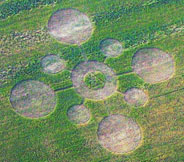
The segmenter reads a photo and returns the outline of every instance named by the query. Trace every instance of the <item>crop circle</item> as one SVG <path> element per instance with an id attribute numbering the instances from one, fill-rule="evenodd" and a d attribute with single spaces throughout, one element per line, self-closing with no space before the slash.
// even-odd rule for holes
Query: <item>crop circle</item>
<path id="1" fill-rule="evenodd" d="M 73 84 L 76 89 L 76 91 L 82 95 L 82 96 L 90 99 L 99 100 L 104 99 L 112 94 L 117 89 L 116 84 L 116 80 L 114 72 L 106 65 L 102 63 L 94 61 L 87 61 L 89 62 L 84 62 L 78 65 L 72 72 L 72 78 Z M 85 82 L 84 79 L 87 73 L 95 72 L 98 71 L 104 74 L 106 78 L 105 84 L 103 88 L 97 89 L 95 90 L 88 87 Z"/>
<path id="2" fill-rule="evenodd" d="M 112 39 L 106 39 L 102 41 L 100 45 L 101 52 L 105 54 L 107 56 L 113 57 L 117 56 L 122 53 L 123 50 L 122 45 L 118 40 Z"/>
<path id="3" fill-rule="evenodd" d="M 87 124 L 90 119 L 90 112 L 87 108 L 82 105 L 76 105 L 72 107 L 68 110 L 67 114 L 69 119 L 69 120 L 76 124 L 80 125 Z"/>
<path id="4" fill-rule="evenodd" d="M 152 84 L 156 83 L 170 79 L 173 75 L 175 71 L 174 61 L 172 57 L 168 54 L 164 52 L 159 49 L 155 48 L 143 48 L 145 49 L 141 49 L 135 53 L 132 63 L 134 73 L 135 72 L 142 78 L 147 82 Z"/>
<path id="5" fill-rule="evenodd" d="M 104 118 L 100 123 L 98 128 L 98 132 L 97 132 L 99 143 L 105 148 L 109 151 L 110 151 L 117 154 L 121 154 L 130 152 L 136 149 L 141 143 L 142 137 L 141 130 L 137 123 L 131 119 L 119 114 L 115 114 Z"/>
<path id="6" fill-rule="evenodd" d="M 141 106 L 145 105 L 148 100 L 148 96 L 143 90 L 135 88 L 132 88 L 128 90 L 125 92 L 125 97 L 124 97 L 126 102 L 129 104 L 138 107 L 136 106 Z"/>
<path id="7" fill-rule="evenodd" d="M 46 73 L 53 74 L 57 73 L 61 71 L 65 68 L 66 64 L 66 62 L 64 60 L 60 59 L 60 57 L 56 55 L 48 55 L 44 57 L 41 61 L 41 65 L 43 69 L 44 72 Z"/>
<path id="8" fill-rule="evenodd" d="M 48 23 L 48 30 L 51 35 L 55 38 L 61 42 L 69 44 L 75 44 L 80 45 L 91 37 L 93 30 L 92 24 L 89 18 L 83 13 L 75 9 L 63 9 L 55 12 L 51 17 Z"/>
<path id="9" fill-rule="evenodd" d="M 88 72 L 84 77 L 84 81 L 87 86 L 91 89 L 96 90 L 104 87 L 106 79 L 105 75 L 101 72 L 97 71 L 95 72 Z"/>
<path id="10" fill-rule="evenodd" d="M 15 111 L 19 114 L 26 117 L 33 118 L 37 118 L 42 117 L 47 115 L 53 111 L 56 104 L 56 100 L 54 91 L 48 86 L 41 82 L 33 80 L 26 80 L 28 81 L 23 81 L 19 83 L 12 89 L 10 97 L 10 101 Z"/>

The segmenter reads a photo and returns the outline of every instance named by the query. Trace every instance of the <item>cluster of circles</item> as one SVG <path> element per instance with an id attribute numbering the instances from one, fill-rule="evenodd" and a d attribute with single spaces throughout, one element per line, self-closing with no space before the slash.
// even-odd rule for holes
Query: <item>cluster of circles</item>
<path id="1" fill-rule="evenodd" d="M 32 80 L 27 80 L 19 83 L 11 90 L 10 101 L 16 112 L 23 116 L 31 118 L 37 118 L 45 116 L 52 112 L 54 110 L 56 103 L 56 99 L 54 91 L 48 86 L 41 82 Z M 92 61 L 88 61 L 80 64 L 72 71 L 72 79 L 73 85 L 78 93 L 80 93 L 83 97 L 96 100 L 103 99 L 109 96 L 117 90 L 116 81 L 116 76 L 113 70 L 103 63 Z M 142 138 L 142 134 L 141 129 L 137 123 L 131 119 L 119 114 L 115 114 L 104 118 L 99 124 L 98 131 L 97 131 L 99 143 L 108 150 L 114 153 L 127 153 L 133 151 L 141 144 Z M 75 9 L 62 9 L 54 13 L 49 20 L 48 25 L 48 30 L 51 35 L 59 41 L 63 43 L 80 45 L 84 42 L 89 39 L 93 32 L 93 25 L 89 18 L 81 12 Z M 141 77 L 144 81 L 152 84 L 167 80 L 171 78 L 175 71 L 173 58 L 168 54 L 156 48 L 145 48 L 137 51 L 133 57 L 132 62 L 133 71 Z M 68 110 L 67 115 L 70 121 L 78 125 L 85 125 L 90 121 L 91 115 L 89 110 L 83 105 L 75 105 Z M 52 54 L 44 57 L 41 61 L 43 72 L 50 74 L 54 74 L 63 70 L 67 63 L 57 55 Z M 132 88 L 125 91 L 124 98 L 127 103 L 134 106 L 144 106 L 148 100 L 148 95 L 143 90 L 136 88 Z M 100 48 L 102 53 L 107 56 L 114 57 L 120 55 L 123 50 L 121 43 L 117 40 L 113 39 L 106 39 L 101 41 Z"/>

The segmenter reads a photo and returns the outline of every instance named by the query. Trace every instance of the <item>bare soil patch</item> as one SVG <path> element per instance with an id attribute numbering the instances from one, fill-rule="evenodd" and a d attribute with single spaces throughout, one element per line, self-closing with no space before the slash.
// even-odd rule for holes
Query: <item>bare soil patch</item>
<path id="1" fill-rule="evenodd" d="M 49 20 L 48 25 L 48 29 L 50 34 L 55 38 L 60 41 L 64 43 L 71 44 L 75 44 L 80 45 L 91 37 L 93 30 L 92 24 L 89 18 L 83 13 L 75 9 L 61 9 L 63 10 L 59 10 L 54 13 Z"/>
<path id="2" fill-rule="evenodd" d="M 145 49 L 140 49 L 140 50 L 136 52 L 133 58 L 132 65 L 134 72 L 135 72 L 142 78 L 147 82 L 152 84 L 156 83 L 170 79 L 173 75 L 175 71 L 175 67 L 173 58 L 167 53 L 164 52 L 159 49 L 155 48 L 143 48 Z"/>
<path id="3" fill-rule="evenodd" d="M 41 82 L 33 80 L 26 80 L 28 81 L 23 81 L 19 83 L 12 89 L 10 97 L 10 101 L 15 111 L 19 114 L 26 117 L 33 118 L 37 118 L 42 117 L 47 115 L 53 111 L 56 104 L 56 100 L 54 91 L 47 85 Z"/>
<path id="4" fill-rule="evenodd" d="M 136 149 L 141 143 L 142 136 L 140 127 L 139 127 L 137 123 L 131 119 L 119 114 L 115 114 L 117 115 L 111 115 L 107 117 L 106 117 L 100 122 L 97 134 L 98 134 L 98 139 L 100 144 L 107 150 L 117 154 L 121 154 L 130 152 Z"/>
<path id="5" fill-rule="evenodd" d="M 69 120 L 76 124 L 81 125 L 87 124 L 90 119 L 90 111 L 83 105 L 76 105 L 72 107 L 68 110 L 67 114 L 69 119 Z"/>
<path id="6" fill-rule="evenodd" d="M 102 41 L 100 45 L 101 52 L 105 54 L 107 56 L 113 57 L 117 56 L 121 54 L 123 50 L 122 45 L 118 40 L 112 39 L 106 39 Z"/>
<path id="7" fill-rule="evenodd" d="M 66 64 L 66 62 L 62 59 L 60 59 L 60 57 L 56 55 L 50 54 L 52 55 L 48 55 L 44 57 L 41 61 L 41 63 L 43 70 L 45 73 L 49 73 L 53 74 L 57 73 L 61 71 L 65 68 Z"/>
<path id="8" fill-rule="evenodd" d="M 126 102 L 129 104 L 137 107 L 138 106 L 142 106 L 146 104 L 148 100 L 148 96 L 143 90 L 135 88 L 132 88 L 130 89 L 125 92 L 125 97 L 124 97 Z"/>
<path id="9" fill-rule="evenodd" d="M 106 65 L 102 63 L 94 61 L 87 61 L 89 62 L 84 62 L 78 65 L 72 72 L 72 77 L 73 85 L 76 89 L 76 91 L 86 98 L 97 100 L 105 99 L 107 97 L 111 95 L 115 92 L 117 88 L 116 83 L 116 78 L 114 72 Z M 87 73 L 91 72 L 95 72 L 97 71 L 102 72 L 105 76 L 106 77 L 106 81 L 104 87 L 100 89 L 96 89 L 96 90 L 89 88 L 84 81 L 84 78 Z"/>

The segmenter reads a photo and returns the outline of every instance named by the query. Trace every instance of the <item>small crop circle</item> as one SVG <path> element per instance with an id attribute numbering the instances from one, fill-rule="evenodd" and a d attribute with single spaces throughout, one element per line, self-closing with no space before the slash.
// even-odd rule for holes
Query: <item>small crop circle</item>
<path id="1" fill-rule="evenodd" d="M 136 106 L 141 106 L 145 105 L 148 100 L 148 96 L 143 90 L 135 88 L 132 88 L 128 90 L 125 92 L 125 97 L 124 97 L 126 102 L 129 104 L 138 107 Z"/>
<path id="2" fill-rule="evenodd" d="M 64 60 L 60 59 L 60 57 L 56 55 L 48 55 L 44 57 L 41 61 L 41 65 L 43 69 L 44 72 L 46 73 L 53 74 L 57 73 L 61 71 L 65 68 L 66 64 L 66 62 Z"/>
<path id="3" fill-rule="evenodd" d="M 143 48 L 145 49 L 141 49 L 135 53 L 132 63 L 134 73 L 135 72 L 142 78 L 147 82 L 152 84 L 156 83 L 170 79 L 173 75 L 175 71 L 174 61 L 172 57 L 167 53 L 164 52 L 159 49 L 155 48 Z"/>
<path id="4" fill-rule="evenodd" d="M 96 90 L 104 87 L 105 85 L 106 78 L 104 74 L 102 72 L 98 71 L 94 72 L 88 72 L 84 77 L 84 81 L 87 86 L 91 89 Z"/>
<path id="5" fill-rule="evenodd" d="M 55 38 L 60 41 L 64 43 L 71 44 L 75 44 L 80 45 L 91 37 L 93 30 L 92 24 L 89 18 L 83 13 L 75 9 L 63 9 L 55 12 L 51 17 L 48 23 L 48 29 L 50 34 Z"/>
<path id="6" fill-rule="evenodd" d="M 90 119 L 90 112 L 87 108 L 82 105 L 76 105 L 72 107 L 68 110 L 67 114 L 69 119 L 69 120 L 78 125 L 83 125 L 88 123 Z"/>
<path id="7" fill-rule="evenodd" d="M 94 61 L 87 61 L 89 62 L 84 62 L 78 65 L 72 72 L 72 80 L 73 84 L 76 89 L 76 91 L 82 95 L 83 97 L 96 100 L 100 100 L 105 98 L 111 95 L 117 89 L 116 84 L 116 78 L 114 72 L 106 65 L 102 63 Z M 86 84 L 85 79 L 84 79 L 87 74 L 92 73 L 98 72 L 96 71 L 103 73 L 106 79 L 105 82 L 105 86 L 104 84 L 103 88 L 96 89 L 92 89 L 87 85 Z"/>
<path id="8" fill-rule="evenodd" d="M 104 118 L 100 123 L 98 128 L 98 132 L 97 132 L 99 143 L 105 148 L 109 151 L 110 151 L 117 154 L 121 154 L 130 152 L 136 149 L 141 143 L 142 136 L 140 127 L 139 127 L 137 123 L 131 119 L 119 114 L 115 114 Z"/>
<path id="9" fill-rule="evenodd" d="M 32 80 L 26 80 L 28 81 L 23 81 L 18 84 L 12 89 L 10 97 L 10 101 L 15 111 L 19 114 L 26 117 L 33 118 L 37 118 L 42 117 L 47 115 L 53 111 L 56 104 L 56 100 L 54 91 L 48 86 L 41 82 Z"/>
<path id="10" fill-rule="evenodd" d="M 122 53 L 123 50 L 122 45 L 118 40 L 112 39 L 106 39 L 102 41 L 100 45 L 101 52 L 105 54 L 107 56 L 113 57 L 117 56 Z"/>

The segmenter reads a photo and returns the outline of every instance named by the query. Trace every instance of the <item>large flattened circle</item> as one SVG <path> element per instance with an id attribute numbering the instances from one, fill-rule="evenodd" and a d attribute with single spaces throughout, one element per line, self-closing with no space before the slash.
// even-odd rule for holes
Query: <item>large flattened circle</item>
<path id="1" fill-rule="evenodd" d="M 37 118 L 42 117 L 47 115 L 53 111 L 56 104 L 56 100 L 54 91 L 48 86 L 41 82 L 33 80 L 26 80 L 28 81 L 23 81 L 19 83 L 12 89 L 10 97 L 10 101 L 15 111 L 19 114 L 26 117 L 31 118 Z"/>
<path id="2" fill-rule="evenodd" d="M 87 124 L 90 119 L 90 112 L 87 108 L 82 105 L 76 105 L 72 107 L 68 110 L 67 114 L 70 121 L 78 125 L 82 125 Z"/>
<path id="3" fill-rule="evenodd" d="M 66 62 L 64 60 L 60 59 L 60 57 L 56 55 L 50 54 L 52 55 L 48 55 L 42 58 L 41 62 L 41 66 L 42 66 L 44 72 L 49 74 L 53 74 L 57 73 L 61 71 L 65 68 L 66 64 Z"/>
<path id="4" fill-rule="evenodd" d="M 100 123 L 98 128 L 98 132 L 97 132 L 99 143 L 106 149 L 111 152 L 118 154 L 128 153 L 135 150 L 141 143 L 142 137 L 141 129 L 140 128 L 136 122 L 131 119 L 119 114 L 115 114 L 104 118 Z"/>
<path id="5" fill-rule="evenodd" d="M 133 58 L 132 65 L 134 72 L 136 72 L 140 77 L 144 79 L 144 81 L 152 84 L 164 81 L 170 79 L 173 75 L 175 71 L 175 67 L 173 58 L 167 53 L 164 52 L 159 49 L 155 48 L 143 48 L 145 49 L 140 49 L 140 50 L 136 52 Z"/>
<path id="6" fill-rule="evenodd" d="M 124 97 L 125 101 L 129 104 L 137 107 L 139 106 L 143 106 L 147 103 L 148 99 L 148 95 L 142 90 L 137 88 L 132 88 L 130 89 L 125 92 L 125 96 Z"/>
<path id="7" fill-rule="evenodd" d="M 71 44 L 75 44 L 80 45 L 84 42 L 88 40 L 91 36 L 93 31 L 93 27 L 91 22 L 89 18 L 83 13 L 75 9 L 69 9 L 64 9 L 56 11 L 50 18 L 48 22 L 48 30 L 51 35 L 58 40 L 64 43 Z"/>
<path id="8" fill-rule="evenodd" d="M 89 62 L 84 62 L 78 65 L 72 72 L 72 78 L 73 84 L 77 91 L 79 93 L 84 97 L 89 99 L 100 100 L 104 99 L 109 96 L 115 92 L 117 88 L 116 85 L 116 78 L 114 72 L 109 67 L 102 63 L 94 61 L 87 61 Z M 84 79 L 85 75 L 89 72 L 95 72 L 97 71 L 102 72 L 105 76 L 106 77 L 106 81 L 104 87 L 100 89 L 95 90 L 91 89 L 85 84 Z"/>

